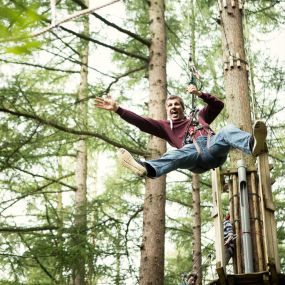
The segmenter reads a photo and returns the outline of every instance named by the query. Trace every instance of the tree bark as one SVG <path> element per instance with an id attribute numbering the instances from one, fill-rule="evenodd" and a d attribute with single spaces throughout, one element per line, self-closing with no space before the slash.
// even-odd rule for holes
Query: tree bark
<path id="1" fill-rule="evenodd" d="M 77 190 L 75 194 L 75 217 L 74 222 L 75 230 L 74 234 L 77 248 L 78 248 L 74 262 L 73 275 L 73 279 L 74 285 L 86 285 L 85 278 L 86 272 L 85 268 L 86 260 L 87 220 L 86 206 L 87 202 L 87 187 L 86 183 L 87 177 L 87 147 L 85 139 L 83 137 L 78 143 L 77 150 L 76 167 L 76 171 L 75 175 Z M 88 54 L 89 44 L 85 41 L 81 41 L 81 60 L 82 62 L 80 76 L 80 85 L 78 95 L 78 99 L 81 100 L 87 97 L 88 83 Z M 86 126 L 87 124 L 87 101 L 82 101 L 79 105 L 79 115 L 82 119 L 82 124 Z M 83 17 L 84 33 L 89 36 L 89 16 Z M 88 6 L 88 0 L 86 0 Z"/>
<path id="2" fill-rule="evenodd" d="M 140 285 L 159 285 L 164 284 L 164 254 L 165 232 L 165 196 L 166 178 L 165 176 L 155 179 L 147 179 L 144 205 L 143 224 L 143 237 L 141 249 L 140 280 Z M 151 0 L 149 9 L 151 40 L 149 70 L 149 95 L 150 99 L 149 106 L 149 116 L 155 119 L 161 119 L 166 118 L 165 102 L 166 98 L 166 40 L 165 31 L 164 8 L 164 0 Z M 162 155 L 166 150 L 166 143 L 160 139 L 152 136 L 149 142 L 149 149 L 151 153 L 150 158 L 154 159 Z"/>
<path id="3" fill-rule="evenodd" d="M 193 211 L 193 272 L 197 273 L 198 277 L 196 283 L 197 285 L 201 285 L 202 283 L 202 274 L 200 268 L 201 270 L 202 265 L 201 244 L 201 222 L 200 201 L 200 178 L 199 174 L 193 174 L 192 177 L 192 189 Z"/>
<path id="4" fill-rule="evenodd" d="M 252 129 L 251 112 L 250 108 L 248 74 L 248 66 L 245 53 L 242 17 L 243 13 L 242 1 L 220 1 L 221 22 L 222 32 L 222 40 L 225 84 L 226 104 L 229 117 L 228 121 L 241 129 L 251 133 Z M 253 229 L 255 220 L 260 220 L 260 217 L 253 215 L 259 211 L 254 204 L 252 199 L 253 195 L 253 190 L 257 189 L 257 185 L 252 185 L 249 172 L 247 172 L 247 187 L 249 202 L 249 216 L 251 229 Z M 244 159 L 247 168 L 254 168 L 254 158 L 246 155 L 238 151 L 233 151 L 230 155 L 232 168 L 237 168 L 237 160 Z M 261 238 L 251 230 L 252 253 L 254 271 L 257 271 L 258 258 L 257 253 L 257 245 L 256 240 Z M 237 273 L 244 273 L 243 259 L 236 259 L 239 270 L 243 271 Z M 234 218 L 238 221 L 234 224 L 236 230 L 242 226 L 241 219 L 241 213 L 239 217 Z M 238 231 L 237 235 L 236 245 L 241 244 L 241 235 Z M 246 249 L 241 246 L 241 254 L 238 251 L 236 255 L 243 257 Z M 231 204 L 231 212 L 238 210 L 232 208 L 237 205 Z M 240 249 L 238 245 L 235 249 Z"/>
<path id="5" fill-rule="evenodd" d="M 228 115 L 228 122 L 233 124 L 242 129 L 248 132 L 252 132 L 252 128 L 251 113 L 249 99 L 249 92 L 247 64 L 244 46 L 242 16 L 243 10 L 239 9 L 240 1 L 227 1 L 227 5 L 225 8 L 221 3 L 221 10 L 222 46 L 223 52 L 224 74 L 226 100 L 226 104 Z M 248 166 L 253 166 L 254 162 L 253 158 L 246 156 L 240 152 L 234 151 L 231 156 L 231 161 L 235 162 L 239 159 L 243 158 Z M 236 3 L 234 8 L 231 3 Z"/>
<path id="6" fill-rule="evenodd" d="M 200 178 L 199 174 L 192 173 L 192 189 L 193 211 L 193 266 L 192 271 L 197 273 L 197 278 L 196 285 L 202 285 L 202 273 L 201 269 L 202 265 L 201 244 L 201 222 L 200 199 Z M 190 22 L 190 32 L 191 48 L 192 60 L 196 66 L 196 20 L 195 5 L 195 1 L 190 1 L 190 9 L 189 13 L 191 13 Z"/>

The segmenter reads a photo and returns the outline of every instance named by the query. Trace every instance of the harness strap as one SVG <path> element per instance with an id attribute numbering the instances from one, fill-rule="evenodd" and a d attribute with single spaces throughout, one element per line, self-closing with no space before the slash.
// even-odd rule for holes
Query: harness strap
<path id="1" fill-rule="evenodd" d="M 201 151 L 200 147 L 197 142 L 195 138 L 193 138 L 193 143 L 199 155 L 201 152 Z M 211 136 L 210 132 L 208 132 L 207 139 L 207 148 L 209 149 L 210 140 Z"/>

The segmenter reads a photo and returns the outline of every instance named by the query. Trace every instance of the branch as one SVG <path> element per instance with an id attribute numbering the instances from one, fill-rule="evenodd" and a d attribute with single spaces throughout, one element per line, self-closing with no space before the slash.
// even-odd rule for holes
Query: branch
<path id="1" fill-rule="evenodd" d="M 102 21 L 106 24 L 120 31 L 121 32 L 126 34 L 143 44 L 147 46 L 148 47 L 150 47 L 151 43 L 151 41 L 143 38 L 134 33 L 124 29 L 118 26 L 113 23 L 108 21 L 96 13 L 92 13 L 94 16 Z"/>
<path id="2" fill-rule="evenodd" d="M 191 234 L 193 233 L 192 230 L 188 230 L 184 228 L 185 229 L 179 228 L 178 228 L 166 226 L 166 230 L 170 231 L 174 231 L 188 234 L 190 239 Z"/>
<path id="3" fill-rule="evenodd" d="M 60 228 L 56 226 L 43 226 L 41 227 L 32 227 L 28 228 L 20 227 L 12 227 L 0 228 L 0 232 L 11 233 L 26 233 L 38 231 L 56 230 Z"/>
<path id="4" fill-rule="evenodd" d="M 100 92 L 100 94 L 92 95 L 80 100 L 77 100 L 75 103 L 77 104 L 83 101 L 85 101 L 99 96 L 99 97 L 105 94 L 107 94 L 109 93 L 111 88 L 113 84 L 117 83 L 121 78 L 128 76 L 133 73 L 143 70 L 146 68 L 146 65 L 144 65 L 139 67 L 128 71 L 120 75 L 113 80 L 104 91 Z"/>
<path id="5" fill-rule="evenodd" d="M 129 227 L 132 220 L 137 217 L 138 214 L 144 210 L 143 206 L 142 206 L 138 208 L 130 217 L 127 223 L 126 224 L 125 238 L 126 250 L 126 254 L 129 264 L 130 268 L 132 265 L 132 261 L 131 263 L 130 256 L 128 246 L 128 237 Z"/>
<path id="6" fill-rule="evenodd" d="M 53 55 L 61 58 L 65 61 L 69 61 L 70 62 L 75 63 L 81 66 L 86 66 L 86 67 L 95 71 L 101 74 L 102 75 L 107 76 L 113 78 L 114 78 L 114 77 L 106 73 L 102 72 L 94 67 L 91 66 L 85 63 L 83 63 L 80 61 L 71 57 L 72 56 L 66 57 L 59 54 L 57 54 L 49 50 L 47 50 L 43 48 L 40 50 L 42 50 L 49 53 Z"/>
<path id="7" fill-rule="evenodd" d="M 99 9 L 103 8 L 120 1 L 121 0 L 114 0 L 110 2 L 100 6 L 97 6 L 79 11 L 65 18 L 60 21 L 56 22 L 41 30 L 37 32 L 31 34 L 27 36 L 17 37 L 16 38 L 4 39 L 0 40 L 0 42 L 16 41 L 20 41 L 24 39 L 29 38 L 36 37 L 45 33 L 53 29 L 53 28 L 58 27 L 62 24 L 69 21 L 79 17 L 90 13 L 95 10 L 99 10 Z"/>
<path id="8" fill-rule="evenodd" d="M 11 203 L 7 206 L 2 209 L 0 213 L 1 214 L 13 205 L 15 204 L 22 199 L 26 198 L 28 196 L 36 194 L 42 194 L 44 193 L 40 192 L 41 190 L 46 188 L 53 184 L 55 182 L 50 182 L 42 186 L 37 188 L 37 189 L 32 192 L 27 193 L 12 199 L 1 202 L 0 205 L 3 204 L 5 204 L 11 201 Z M 55 193 L 57 193 L 56 191 Z"/>
<path id="9" fill-rule="evenodd" d="M 182 201 L 178 199 L 172 198 L 167 197 L 167 201 L 172 202 L 179 204 L 188 208 L 192 208 L 192 205 L 185 203 Z"/>
<path id="10" fill-rule="evenodd" d="M 280 4 L 280 0 L 276 0 L 275 2 L 273 1 L 270 5 L 263 8 L 259 10 L 252 11 L 248 9 L 247 12 L 247 14 L 254 14 L 263 12 L 267 10 L 269 10 L 275 6 L 275 5 Z"/>
<path id="11" fill-rule="evenodd" d="M 130 217 L 127 223 L 126 224 L 125 239 L 127 245 L 128 243 L 128 237 L 127 239 L 130 224 L 134 218 L 136 218 L 138 214 L 144 210 L 144 207 L 142 206 L 138 208 Z"/>
<path id="12" fill-rule="evenodd" d="M 51 34 L 57 39 L 61 42 L 76 55 L 79 57 L 80 57 L 80 53 L 68 43 L 64 41 L 64 38 L 57 35 L 58 34 L 53 31 L 51 31 Z"/>
<path id="13" fill-rule="evenodd" d="M 87 36 L 81 33 L 78 33 L 69 29 L 64 27 L 60 27 L 61 29 L 74 35 L 78 37 L 87 41 L 89 41 L 105 47 L 110 49 L 116 52 L 123 54 L 127 56 L 148 62 L 148 57 L 141 55 L 125 51 L 125 50 L 112 46 L 94 39 Z"/>
<path id="14" fill-rule="evenodd" d="M 13 168 L 30 175 L 34 177 L 38 177 L 43 178 L 49 181 L 54 182 L 71 189 L 74 191 L 78 190 L 76 189 L 78 188 L 73 186 L 60 181 L 62 179 L 64 179 L 74 175 L 74 173 L 65 175 L 66 176 L 61 177 L 57 179 L 52 178 L 45 176 L 37 174 L 35 174 L 26 170 L 22 169 L 18 167 L 13 167 Z"/>
<path id="15" fill-rule="evenodd" d="M 150 40 L 147 40 L 132 32 L 122 28 L 111 22 L 107 20 L 101 16 L 94 12 L 90 13 L 97 18 L 107 25 L 112 27 L 116 29 L 121 32 L 126 34 L 150 48 L 151 42 Z M 73 0 L 74 3 L 76 3 L 82 7 L 80 8 L 87 8 L 87 5 L 81 1 L 79 0 Z"/>
<path id="16" fill-rule="evenodd" d="M 17 64 L 20 65 L 24 65 L 36 67 L 52 71 L 56 71 L 68 73 L 79 73 L 79 71 L 67 70 L 60 69 L 49 67 L 43 66 L 38 64 L 34 64 L 26 62 L 19 62 L 11 61 L 3 59 L 0 59 L 0 61 L 7 63 Z"/>
<path id="17" fill-rule="evenodd" d="M 58 283 L 56 279 L 47 269 L 41 262 L 38 257 L 34 254 L 32 252 L 32 248 L 30 246 L 21 235 L 19 232 L 19 235 L 24 244 L 25 244 L 30 251 L 30 252 L 33 256 L 35 260 L 43 271 L 56 283 Z"/>
<path id="18" fill-rule="evenodd" d="M 175 170 L 178 172 L 183 174 L 189 178 L 192 179 L 192 173 L 190 171 L 178 169 L 179 170 Z M 200 181 L 201 184 L 210 188 L 212 187 L 212 185 L 203 181 Z"/>
<path id="19" fill-rule="evenodd" d="M 15 150 L 13 150 L 13 152 L 9 155 L 7 156 L 9 157 L 5 157 L 5 160 L 4 165 L 9 164 L 9 161 L 11 157 L 13 157 L 14 154 L 18 152 L 21 148 L 30 142 L 31 142 L 31 141 L 33 137 L 36 133 L 37 130 L 39 126 L 39 123 L 36 127 L 26 139 L 22 142 L 21 143 L 21 144 L 17 146 Z"/>
<path id="20" fill-rule="evenodd" d="M 129 147 L 124 144 L 112 140 L 106 136 L 105 135 L 94 132 L 77 130 L 60 125 L 55 122 L 47 120 L 36 115 L 26 113 L 12 110 L 6 108 L 2 106 L 0 108 L 0 112 L 7 113 L 15 116 L 22 117 L 23 117 L 34 120 L 42 124 L 47 125 L 62 131 L 68 133 L 81 136 L 85 136 L 94 137 L 102 140 L 115 147 L 122 148 L 124 148 L 131 152 L 131 153 L 143 156 L 147 156 L 149 152 L 137 150 L 136 148 Z"/>

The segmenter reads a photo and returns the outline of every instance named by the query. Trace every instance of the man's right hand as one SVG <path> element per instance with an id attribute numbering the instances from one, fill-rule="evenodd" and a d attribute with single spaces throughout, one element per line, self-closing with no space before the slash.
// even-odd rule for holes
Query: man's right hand
<path id="1" fill-rule="evenodd" d="M 106 98 L 96 97 L 95 100 L 95 106 L 102 109 L 115 112 L 117 111 L 119 107 L 115 100 L 114 100 L 109 96 Z"/>
<path id="2" fill-rule="evenodd" d="M 197 87 L 195 85 L 191 84 L 189 85 L 188 85 L 186 90 L 187 92 L 195 95 L 199 97 L 201 96 L 201 92 L 197 90 Z"/>

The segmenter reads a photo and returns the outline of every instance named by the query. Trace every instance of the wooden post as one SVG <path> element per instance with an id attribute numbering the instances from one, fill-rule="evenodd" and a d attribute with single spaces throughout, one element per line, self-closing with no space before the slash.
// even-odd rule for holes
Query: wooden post
<path id="1" fill-rule="evenodd" d="M 243 272 L 242 260 L 243 260 L 241 256 L 241 228 L 240 224 L 239 205 L 239 200 L 238 187 L 238 183 L 237 174 L 233 174 L 232 177 L 233 193 L 233 197 L 234 217 L 234 228 L 237 235 L 236 244 L 236 255 L 237 269 L 237 273 L 240 274 Z"/>
<path id="2" fill-rule="evenodd" d="M 267 264 L 275 264 L 275 266 L 277 273 L 280 273 L 280 263 L 278 255 L 277 240 L 277 234 L 276 223 L 274 215 L 275 207 L 273 201 L 270 179 L 270 169 L 268 159 L 268 153 L 262 153 L 258 158 L 258 163 L 259 185 L 259 191 L 261 199 L 261 212 L 263 219 L 263 229 L 265 248 L 265 259 Z"/>
<path id="3" fill-rule="evenodd" d="M 233 190 L 232 178 L 230 178 L 229 185 L 229 201 L 230 207 L 229 205 L 230 211 L 231 222 L 233 226 L 234 233 L 236 233 L 235 224 L 235 212 L 233 200 L 234 197 Z M 233 271 L 236 275 L 237 271 L 237 262 L 236 253 L 235 250 L 232 258 L 233 264 Z"/>
<path id="4" fill-rule="evenodd" d="M 217 168 L 214 170 L 212 170 L 212 182 L 213 204 L 213 209 L 212 218 L 214 219 L 215 233 L 215 242 L 216 256 L 216 260 L 217 268 L 221 268 L 219 267 L 225 268 L 225 252 L 224 245 L 223 224 L 222 210 L 221 199 L 221 192 L 222 186 L 221 188 L 220 174 L 220 170 L 221 169 Z"/>
<path id="5" fill-rule="evenodd" d="M 264 256 L 262 248 L 263 248 L 263 237 L 260 218 L 261 218 L 259 204 L 260 206 L 260 197 L 257 190 L 258 187 L 256 179 L 256 174 L 255 172 L 251 172 L 250 179 L 251 177 L 252 196 L 253 208 L 254 228 L 256 245 L 257 253 L 257 262 L 256 266 L 259 272 L 260 271 L 265 271 L 266 269 L 264 262 Z"/>

